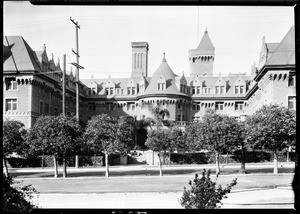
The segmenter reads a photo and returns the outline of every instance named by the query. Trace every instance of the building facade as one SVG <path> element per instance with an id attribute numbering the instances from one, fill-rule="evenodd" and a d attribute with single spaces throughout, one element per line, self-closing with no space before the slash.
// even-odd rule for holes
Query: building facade
<path id="1" fill-rule="evenodd" d="M 183 124 L 201 118 L 207 108 L 215 109 L 219 113 L 231 115 L 237 117 L 244 115 L 251 114 L 265 104 L 276 103 L 295 109 L 296 96 L 295 83 L 295 33 L 293 26 L 280 43 L 266 43 L 263 37 L 258 66 L 252 65 L 250 76 L 243 73 L 213 76 L 213 65 L 215 57 L 215 48 L 206 30 L 197 48 L 189 51 L 190 75 L 186 77 L 184 73 L 180 75 L 175 74 L 167 61 L 165 54 L 162 55 L 162 60 L 151 77 L 148 76 L 148 56 L 149 46 L 147 42 L 132 42 L 132 72 L 129 78 L 111 78 L 110 74 L 106 79 L 81 79 L 80 84 L 80 119 L 85 123 L 94 115 L 104 113 L 114 117 L 123 116 L 132 116 L 139 120 L 152 116 L 149 110 L 149 106 L 158 105 L 169 110 L 170 114 L 169 120 L 178 122 Z M 62 70 L 58 59 L 55 64 L 53 54 L 49 60 L 44 44 L 42 51 L 33 51 L 21 36 L 6 36 L 3 41 L 4 46 L 3 71 L 3 118 L 19 120 L 24 123 L 26 127 L 31 127 L 39 115 L 56 115 L 62 113 Z M 76 93 L 75 86 L 75 78 L 71 70 L 67 73 L 66 90 L 66 113 L 75 114 Z"/>

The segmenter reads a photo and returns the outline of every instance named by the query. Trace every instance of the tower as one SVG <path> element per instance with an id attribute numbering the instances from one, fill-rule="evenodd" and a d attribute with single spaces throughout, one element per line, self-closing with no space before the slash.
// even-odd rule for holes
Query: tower
<path id="1" fill-rule="evenodd" d="M 142 76 L 147 77 L 148 73 L 148 54 L 149 46 L 147 42 L 133 42 L 131 43 L 132 49 L 132 77 L 140 77 Z"/>
<path id="2" fill-rule="evenodd" d="M 213 75 L 213 71 L 214 53 L 215 49 L 212 43 L 208 34 L 207 30 L 205 30 L 204 34 L 197 48 L 198 49 L 193 49 L 189 50 L 190 73 L 190 76 L 193 77 L 197 76 Z"/>

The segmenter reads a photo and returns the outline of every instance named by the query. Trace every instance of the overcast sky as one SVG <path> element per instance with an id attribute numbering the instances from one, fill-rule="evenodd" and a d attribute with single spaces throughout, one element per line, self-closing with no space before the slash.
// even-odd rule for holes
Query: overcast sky
<path id="1" fill-rule="evenodd" d="M 80 79 L 90 78 L 93 73 L 94 78 L 107 78 L 110 73 L 112 77 L 131 77 L 131 42 L 145 41 L 149 43 L 148 72 L 150 77 L 159 65 L 165 51 L 167 62 L 175 73 L 181 76 L 183 71 L 187 77 L 190 73 L 188 57 L 188 50 L 197 48 L 206 27 L 215 49 L 214 74 L 243 73 L 249 73 L 253 62 L 257 64 L 263 36 L 267 37 L 265 42 L 280 42 L 294 23 L 294 7 L 230 6 L 125 6 L 35 6 L 27 2 L 6 2 L 4 4 L 4 36 L 19 35 L 24 38 L 33 50 L 42 50 L 42 46 L 46 43 L 48 58 L 53 53 L 56 62 L 58 57 L 62 59 L 63 54 L 67 55 L 67 63 L 76 61 L 76 56 L 71 50 L 76 48 L 75 26 L 70 20 L 70 15 L 80 24 L 79 35 L 79 45 L 80 63 L 85 69 L 80 71 Z M 66 70 L 70 70 L 69 64 Z"/>

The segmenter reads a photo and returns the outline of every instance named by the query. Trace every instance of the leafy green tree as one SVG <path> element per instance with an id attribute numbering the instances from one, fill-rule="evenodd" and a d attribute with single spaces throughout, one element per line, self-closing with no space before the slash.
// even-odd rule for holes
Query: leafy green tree
<path id="1" fill-rule="evenodd" d="M 269 105 L 264 105 L 251 116 L 250 115 L 249 119 L 247 123 L 248 136 L 248 140 L 252 143 L 254 148 L 259 148 L 271 151 L 274 157 L 274 174 L 278 174 L 278 166 L 277 153 L 281 151 L 289 146 L 295 146 L 296 128 L 296 114 L 294 110 L 289 110 L 288 108 L 274 104 Z"/>
<path id="2" fill-rule="evenodd" d="M 157 105 L 147 105 L 148 109 L 152 115 L 153 117 L 154 123 L 157 129 L 163 126 L 163 121 L 168 118 L 170 117 L 170 113 L 167 108 L 161 107 L 163 106 L 159 104 Z"/>
<path id="3" fill-rule="evenodd" d="M 37 194 L 37 192 L 31 185 L 21 186 L 21 185 L 14 182 L 10 177 L 3 174 L 3 184 L 2 182 L 3 190 L 3 211 L 5 212 L 18 213 L 28 213 L 33 209 L 38 207 L 32 202 L 33 195 L 32 197 L 33 193 Z"/>
<path id="4" fill-rule="evenodd" d="M 26 136 L 26 131 L 24 128 L 24 124 L 18 121 L 12 120 L 7 120 L 3 122 L 3 162 L 4 172 L 7 177 L 8 175 L 7 160 L 7 156 L 13 153 L 16 153 L 20 155 L 25 153 L 23 152 L 27 150 L 26 145 L 24 142 L 25 134 Z"/>
<path id="5" fill-rule="evenodd" d="M 30 147 L 31 153 L 38 154 L 44 154 L 53 155 L 54 159 L 54 166 L 55 170 L 54 177 L 58 177 L 57 162 L 58 158 L 63 160 L 63 176 L 67 177 L 66 163 L 66 159 L 69 157 L 79 153 L 81 149 L 82 145 L 82 129 L 75 117 L 65 116 L 62 114 L 58 116 L 43 116 L 39 117 L 34 125 L 30 130 L 27 136 L 26 141 Z"/>
<path id="6" fill-rule="evenodd" d="M 217 186 L 216 182 L 213 182 L 210 177 L 210 170 L 206 173 L 205 168 L 200 179 L 196 173 L 195 178 L 193 181 L 189 180 L 190 189 L 184 188 L 183 195 L 180 200 L 180 204 L 187 209 L 215 209 L 219 208 L 222 204 L 221 202 L 222 198 L 227 198 L 226 194 L 230 193 L 232 187 L 237 184 L 237 178 L 234 179 L 227 187 L 223 189 L 221 185 Z"/>
<path id="7" fill-rule="evenodd" d="M 153 129 L 155 130 L 150 130 L 147 136 L 148 137 L 145 144 L 146 146 L 155 152 L 157 152 L 159 163 L 159 168 L 160 176 L 164 175 L 163 174 L 162 172 L 161 159 L 161 152 L 163 152 L 167 151 L 170 147 L 171 142 L 169 130 L 167 129 Z"/>
<path id="8" fill-rule="evenodd" d="M 186 139 L 186 133 L 181 129 L 177 126 L 175 125 L 169 128 L 169 133 L 170 145 L 168 145 L 169 159 L 169 166 L 171 162 L 171 152 L 178 151 L 183 151 L 187 150 Z"/>
<path id="9" fill-rule="evenodd" d="M 117 153 L 122 154 L 126 153 L 134 146 L 134 142 L 132 138 L 131 130 L 129 125 L 129 121 L 123 117 L 119 118 L 118 120 L 109 116 L 104 114 L 94 116 L 89 120 L 84 134 L 84 138 L 88 147 L 96 153 L 105 153 L 106 172 L 104 176 L 109 177 L 109 168 L 108 159 L 109 155 Z"/>
<path id="10" fill-rule="evenodd" d="M 235 141 L 237 141 L 237 135 L 233 131 L 232 124 L 236 123 L 235 122 L 235 118 L 225 115 L 217 114 L 213 109 L 208 109 L 202 119 L 202 120 L 193 123 L 186 128 L 187 136 L 187 142 L 189 146 L 190 150 L 197 150 L 195 151 L 204 150 L 209 150 L 215 152 L 216 166 L 216 174 L 220 173 L 219 161 L 219 157 L 220 153 L 226 151 L 230 150 L 233 146 Z"/>

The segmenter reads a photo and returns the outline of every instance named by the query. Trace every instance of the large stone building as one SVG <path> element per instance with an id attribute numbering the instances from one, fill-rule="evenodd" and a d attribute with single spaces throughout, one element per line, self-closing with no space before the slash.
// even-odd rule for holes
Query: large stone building
<path id="1" fill-rule="evenodd" d="M 243 73 L 213 76 L 213 65 L 215 57 L 215 49 L 207 31 L 205 31 L 202 39 L 197 48 L 189 51 L 190 73 L 189 77 L 175 74 L 167 61 L 165 54 L 162 55 L 162 60 L 151 77 L 148 76 L 148 56 L 149 46 L 147 42 L 132 42 L 132 75 L 127 78 L 113 78 L 97 79 L 91 78 L 80 81 L 80 119 L 86 123 L 93 115 L 104 113 L 117 117 L 129 115 L 134 117 L 138 120 L 152 116 L 147 106 L 152 105 L 158 105 L 169 110 L 170 114 L 169 120 L 176 121 L 182 124 L 201 118 L 207 108 L 213 108 L 219 113 L 227 114 L 237 117 L 252 113 L 264 104 L 277 103 L 295 109 L 296 96 L 295 83 L 295 33 L 293 26 L 280 43 L 266 43 L 263 37 L 261 50 L 258 66 L 253 65 L 250 76 Z M 3 71 L 3 88 L 4 92 L 3 105 L 3 117 L 22 121 L 28 127 L 32 126 L 39 115 L 56 115 L 62 112 L 62 95 L 61 68 L 59 60 L 55 63 L 53 57 L 48 58 L 45 45 L 42 51 L 33 51 L 21 36 L 5 36 L 3 42 L 4 46 Z M 75 78 L 71 70 L 67 76 L 66 89 L 66 99 L 67 113 L 75 115 Z"/>

